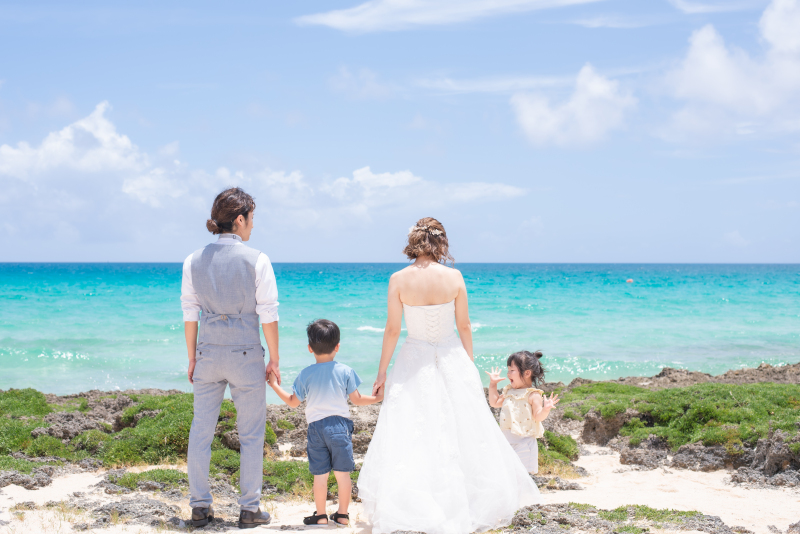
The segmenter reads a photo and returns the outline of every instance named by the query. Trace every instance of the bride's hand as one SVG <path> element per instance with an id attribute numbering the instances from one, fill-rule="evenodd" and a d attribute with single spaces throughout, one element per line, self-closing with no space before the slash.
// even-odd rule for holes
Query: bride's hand
<path id="1" fill-rule="evenodd" d="M 373 386 L 372 394 L 373 396 L 377 395 L 380 388 L 384 387 L 386 380 L 386 373 L 379 373 Z"/>
<path id="2" fill-rule="evenodd" d="M 492 372 L 484 371 L 489 375 L 491 383 L 496 384 L 502 381 L 506 380 L 506 378 L 500 376 L 501 370 L 500 368 L 492 368 Z"/>

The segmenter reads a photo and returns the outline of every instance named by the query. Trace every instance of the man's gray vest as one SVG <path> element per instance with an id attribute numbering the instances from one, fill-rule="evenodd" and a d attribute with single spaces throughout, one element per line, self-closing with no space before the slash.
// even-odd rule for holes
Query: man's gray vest
<path id="1" fill-rule="evenodd" d="M 214 243 L 209 245 L 193 254 L 191 263 L 192 283 L 202 309 L 199 332 L 199 342 L 213 345 L 227 345 L 260 344 L 259 317 L 256 312 L 255 283 L 256 278 L 255 267 L 260 252 L 241 244 L 223 245 Z"/>

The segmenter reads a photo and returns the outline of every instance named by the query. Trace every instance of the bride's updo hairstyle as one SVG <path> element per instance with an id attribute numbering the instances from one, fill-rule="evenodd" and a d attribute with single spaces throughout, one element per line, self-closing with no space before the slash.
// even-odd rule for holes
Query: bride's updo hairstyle
<path id="1" fill-rule="evenodd" d="M 449 252 L 447 235 L 443 226 L 439 221 L 431 217 L 424 217 L 418 221 L 409 231 L 407 244 L 403 251 L 410 261 L 419 257 L 426 256 L 431 256 L 436 262 L 443 263 L 449 262 L 454 263 L 454 259 Z"/>
<path id="2" fill-rule="evenodd" d="M 256 206 L 254 199 L 240 188 L 234 187 L 225 190 L 218 194 L 214 201 L 211 211 L 211 218 L 207 220 L 206 227 L 211 234 L 232 233 L 234 221 L 241 215 L 247 220 Z"/>
<path id="3" fill-rule="evenodd" d="M 539 361 L 543 355 L 541 351 L 529 352 L 531 351 L 520 351 L 510 355 L 507 361 L 507 366 L 515 365 L 524 379 L 527 371 L 530 371 L 530 377 L 532 381 L 532 385 L 538 387 L 544 383 L 544 376 L 545 370 Z"/>

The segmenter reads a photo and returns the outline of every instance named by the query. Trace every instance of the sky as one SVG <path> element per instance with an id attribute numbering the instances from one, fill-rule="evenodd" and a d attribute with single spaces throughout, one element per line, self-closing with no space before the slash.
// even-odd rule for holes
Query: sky
<path id="1" fill-rule="evenodd" d="M 215 194 L 229 186 L 238 185 L 256 197 L 255 228 L 250 244 L 277 262 L 402 262 L 405 235 L 418 218 L 431 215 L 444 223 L 456 262 L 693 262 L 798 263 L 800 253 L 800 0 L 307 0 L 287 2 L 239 1 L 27 2 L 0 5 L 0 262 L 142 261 L 177 262 L 213 239 L 204 227 Z"/>

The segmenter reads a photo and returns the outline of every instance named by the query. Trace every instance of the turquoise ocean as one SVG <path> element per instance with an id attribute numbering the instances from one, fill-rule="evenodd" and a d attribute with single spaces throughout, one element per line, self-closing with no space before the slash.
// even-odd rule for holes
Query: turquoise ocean
<path id="1" fill-rule="evenodd" d="M 508 354 L 521 349 L 542 349 L 548 380 L 567 382 L 577 376 L 596 379 L 655 374 L 665 365 L 717 374 L 735 368 L 800 362 L 800 265 L 457 264 L 465 277 L 469 294 L 476 363 L 481 370 L 504 365 Z M 159 388 L 191 391 L 185 374 L 186 356 L 180 300 L 181 264 L 13 264 L 0 264 L 0 389 L 32 387 L 47 392 L 62 394 L 98 389 Z M 338 359 L 354 368 L 365 382 L 361 389 L 366 391 L 376 375 L 386 314 L 385 303 L 388 277 L 403 264 L 274 264 L 280 295 L 281 370 L 285 381 L 290 381 L 314 359 L 306 350 L 305 325 L 314 318 L 330 318 L 342 328 L 342 347 Z"/>

